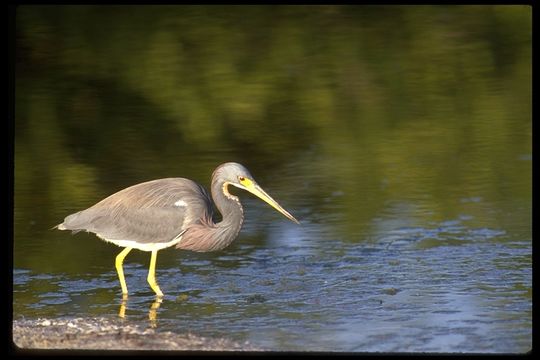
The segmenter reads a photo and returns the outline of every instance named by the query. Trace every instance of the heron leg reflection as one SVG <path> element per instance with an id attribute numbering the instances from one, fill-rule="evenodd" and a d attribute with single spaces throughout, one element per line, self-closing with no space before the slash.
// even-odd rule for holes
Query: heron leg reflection
<path id="1" fill-rule="evenodd" d="M 126 309 L 127 299 L 128 298 L 127 294 L 123 294 L 121 303 L 120 307 L 119 314 L 118 314 L 120 318 L 125 318 L 125 313 Z"/>
<path id="2" fill-rule="evenodd" d="M 122 289 L 122 293 L 127 297 L 128 292 L 127 287 L 125 281 L 123 269 L 123 263 L 124 259 L 127 255 L 127 254 L 133 249 L 128 247 L 121 251 L 117 256 L 115 262 L 115 264 L 118 275 Z"/>
<path id="3" fill-rule="evenodd" d="M 152 289 L 156 294 L 159 298 L 163 296 L 163 294 L 158 285 L 155 278 L 155 268 L 156 264 L 157 252 L 159 250 L 153 250 L 151 255 L 151 259 L 150 264 L 147 280 L 149 284 Z"/>
<path id="4" fill-rule="evenodd" d="M 156 327 L 157 325 L 156 321 L 157 319 L 157 310 L 160 306 L 163 298 L 160 296 L 156 296 L 155 300 L 152 304 L 149 311 L 149 319 L 151 322 L 151 327 Z"/>

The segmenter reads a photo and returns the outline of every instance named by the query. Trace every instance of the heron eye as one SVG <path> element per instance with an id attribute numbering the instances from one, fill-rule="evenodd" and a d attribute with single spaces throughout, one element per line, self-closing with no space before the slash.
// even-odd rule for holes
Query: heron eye
<path id="1" fill-rule="evenodd" d="M 239 181 L 241 182 L 245 181 L 245 177 L 241 176 L 239 176 Z"/>

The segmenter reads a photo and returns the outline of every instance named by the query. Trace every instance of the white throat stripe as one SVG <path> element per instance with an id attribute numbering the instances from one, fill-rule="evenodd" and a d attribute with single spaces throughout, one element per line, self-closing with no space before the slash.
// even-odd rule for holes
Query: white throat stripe
<path id="1" fill-rule="evenodd" d="M 175 202 L 174 205 L 180 207 L 187 207 L 188 204 L 183 200 L 179 200 Z"/>

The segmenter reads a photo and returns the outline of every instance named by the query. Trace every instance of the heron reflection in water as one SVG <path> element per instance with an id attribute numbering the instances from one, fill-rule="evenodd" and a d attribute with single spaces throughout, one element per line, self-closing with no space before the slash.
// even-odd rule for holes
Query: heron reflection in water
<path id="1" fill-rule="evenodd" d="M 85 231 L 94 233 L 103 240 L 125 248 L 117 255 L 115 263 L 124 299 L 127 299 L 128 292 L 124 276 L 123 267 L 124 259 L 132 249 L 151 252 L 151 257 L 147 281 L 159 300 L 158 305 L 163 294 L 156 281 L 155 272 L 157 252 L 162 249 L 173 246 L 177 248 L 201 252 L 217 251 L 225 248 L 237 237 L 243 222 L 243 208 L 238 198 L 229 192 L 229 185 L 248 191 L 266 202 L 292 221 L 299 223 L 291 214 L 282 207 L 259 186 L 245 167 L 238 163 L 228 162 L 217 167 L 213 173 L 211 183 L 211 198 L 206 190 L 200 185 L 191 180 L 183 178 L 167 178 L 150 181 L 134 185 L 109 196 L 91 207 L 66 217 L 63 223 L 55 227 L 60 230 Z M 222 220 L 216 224 L 213 220 L 213 203 L 222 215 Z M 124 316 L 121 308 L 120 316 Z"/>

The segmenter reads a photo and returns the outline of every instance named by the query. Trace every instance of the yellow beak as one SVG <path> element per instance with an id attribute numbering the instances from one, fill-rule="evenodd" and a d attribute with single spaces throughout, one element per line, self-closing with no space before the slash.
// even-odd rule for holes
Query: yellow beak
<path id="1" fill-rule="evenodd" d="M 298 220 L 294 218 L 291 214 L 282 207 L 269 195 L 257 184 L 253 180 L 249 181 L 249 180 L 243 184 L 239 184 L 232 183 L 230 184 L 245 190 L 255 195 L 270 205 L 286 217 L 295 223 L 300 224 Z"/>

